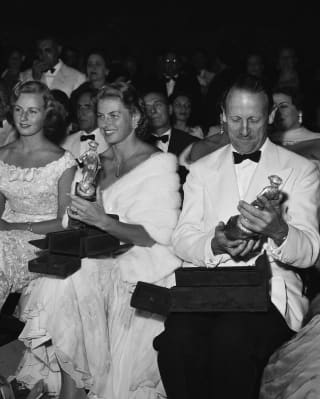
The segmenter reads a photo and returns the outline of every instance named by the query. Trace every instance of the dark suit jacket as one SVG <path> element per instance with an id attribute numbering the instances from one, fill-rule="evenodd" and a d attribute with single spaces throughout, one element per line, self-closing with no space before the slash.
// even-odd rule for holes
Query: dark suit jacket
<path id="1" fill-rule="evenodd" d="M 188 94 L 191 98 L 192 102 L 192 110 L 190 122 L 192 124 L 199 124 L 201 120 L 202 114 L 202 100 L 201 87 L 195 75 L 191 74 L 182 73 L 177 77 L 172 95 L 179 93 L 184 93 Z M 164 77 L 152 77 L 148 80 L 144 89 L 144 92 L 154 91 L 158 91 L 163 93 L 167 96 L 166 81 Z"/>
<path id="2" fill-rule="evenodd" d="M 178 156 L 180 155 L 185 148 L 194 142 L 200 140 L 196 137 L 192 136 L 187 133 L 177 129 L 173 128 L 172 127 L 171 134 L 168 148 L 168 152 L 172 153 Z"/>
<path id="3" fill-rule="evenodd" d="M 192 136 L 187 133 L 177 129 L 173 128 L 171 130 L 171 134 L 168 148 L 168 152 L 175 154 L 178 158 L 182 152 L 185 148 L 194 142 L 199 141 L 197 137 Z M 185 167 L 180 165 L 178 169 L 178 173 L 180 178 L 180 182 L 181 188 L 180 192 L 183 198 L 183 193 L 182 186 L 185 182 L 188 171 Z M 145 140 L 150 143 L 154 144 L 152 139 L 148 138 Z"/>
<path id="4" fill-rule="evenodd" d="M 172 127 L 171 134 L 168 149 L 168 151 L 178 156 L 183 152 L 183 150 L 191 144 L 200 140 L 196 137 L 192 136 L 187 133 L 177 129 L 173 128 Z M 178 170 L 180 181 L 180 187 L 181 187 L 180 191 L 182 198 L 183 203 L 183 191 L 182 187 L 185 182 L 188 172 L 188 170 L 183 166 L 179 165 Z"/>

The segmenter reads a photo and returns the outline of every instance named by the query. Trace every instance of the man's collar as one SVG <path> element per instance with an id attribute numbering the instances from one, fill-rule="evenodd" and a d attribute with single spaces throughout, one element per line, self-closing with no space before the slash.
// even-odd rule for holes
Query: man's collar
<path id="1" fill-rule="evenodd" d="M 160 137 L 164 135 L 168 135 L 170 138 L 171 134 L 171 129 L 172 131 L 171 126 L 169 129 L 160 135 L 153 134 L 156 136 Z"/>
<path id="2" fill-rule="evenodd" d="M 261 151 L 261 155 L 262 155 L 266 147 L 266 144 L 268 140 L 268 138 L 266 138 L 262 146 L 256 150 L 260 150 Z M 230 144 L 231 150 L 231 151 L 239 153 L 240 152 L 236 150 L 232 144 L 232 143 Z"/>
<path id="3" fill-rule="evenodd" d="M 58 72 L 60 69 L 62 65 L 62 61 L 60 58 L 58 62 L 54 67 L 52 67 L 54 70 L 54 72 L 51 72 L 50 69 L 46 72 L 45 71 L 45 75 L 50 76 L 55 76 Z"/>

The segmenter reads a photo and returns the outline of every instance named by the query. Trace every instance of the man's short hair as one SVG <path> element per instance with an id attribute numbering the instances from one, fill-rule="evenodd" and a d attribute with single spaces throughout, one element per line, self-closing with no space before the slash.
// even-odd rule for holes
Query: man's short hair
<path id="1" fill-rule="evenodd" d="M 169 98 L 166 93 L 160 90 L 148 90 L 143 93 L 143 97 L 147 97 L 146 96 L 151 94 L 155 94 L 161 97 L 161 98 L 165 104 L 169 106 L 170 104 Z"/>
<path id="2" fill-rule="evenodd" d="M 265 81 L 259 78 L 249 74 L 241 74 L 235 78 L 235 79 L 224 93 L 222 97 L 221 105 L 224 110 L 226 107 L 226 103 L 228 96 L 233 89 L 242 90 L 254 94 L 262 93 L 265 94 L 267 100 L 268 112 L 270 113 L 273 108 L 273 101 L 272 92 L 270 88 Z"/>

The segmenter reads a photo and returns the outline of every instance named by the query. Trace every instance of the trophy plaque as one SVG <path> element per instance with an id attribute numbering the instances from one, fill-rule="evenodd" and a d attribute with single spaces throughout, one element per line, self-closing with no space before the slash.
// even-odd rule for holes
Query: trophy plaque
<path id="1" fill-rule="evenodd" d="M 240 240 L 257 239 L 260 235 L 256 233 L 249 230 L 243 226 L 242 222 L 245 218 L 241 215 L 236 215 L 231 217 L 228 221 L 226 225 L 225 232 L 226 237 L 230 240 L 235 240 L 242 239 Z M 257 199 L 250 204 L 259 209 L 263 209 L 260 202 L 257 200 L 263 196 L 269 200 L 278 200 L 280 193 L 279 187 L 282 183 L 282 180 L 279 176 L 275 175 L 268 176 L 270 183 L 270 185 L 266 187 L 257 195 Z"/>

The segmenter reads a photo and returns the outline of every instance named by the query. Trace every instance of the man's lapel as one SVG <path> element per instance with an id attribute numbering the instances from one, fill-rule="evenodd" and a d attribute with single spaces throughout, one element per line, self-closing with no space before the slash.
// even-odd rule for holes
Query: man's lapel
<path id="1" fill-rule="evenodd" d="M 218 167 L 214 170 L 206 177 L 207 183 L 207 190 L 211 199 L 213 212 L 217 215 L 218 219 L 226 223 L 230 217 L 236 214 L 240 214 L 237 208 L 240 198 L 235 169 L 234 167 L 232 155 L 231 146 L 227 145 L 222 149 L 218 163 Z"/>

